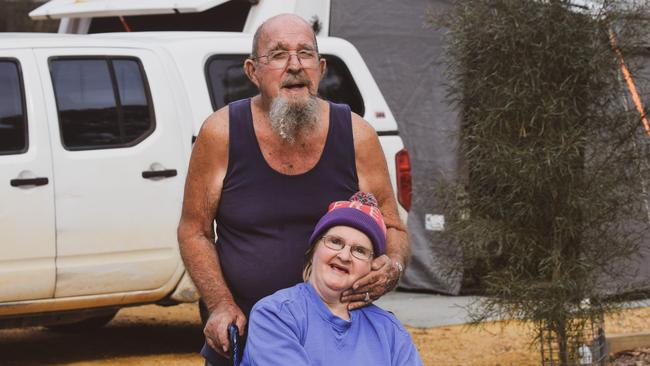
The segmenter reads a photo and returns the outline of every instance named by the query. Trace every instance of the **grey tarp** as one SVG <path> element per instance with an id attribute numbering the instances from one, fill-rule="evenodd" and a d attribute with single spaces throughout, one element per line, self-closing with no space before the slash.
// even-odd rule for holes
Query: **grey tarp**
<path id="1" fill-rule="evenodd" d="M 460 291 L 462 277 L 445 268 L 440 260 L 443 253 L 449 254 L 452 249 L 440 236 L 440 232 L 425 229 L 425 214 L 441 214 L 432 196 L 435 183 L 442 178 L 456 178 L 460 169 L 457 147 L 458 120 L 456 115 L 446 101 L 445 93 L 444 38 L 445 30 L 433 27 L 427 20 L 427 12 L 437 13 L 449 7 L 451 1 L 427 0 L 359 0 L 352 1 L 332 0 L 330 35 L 347 39 L 357 47 L 363 56 L 397 120 L 401 135 L 410 153 L 413 173 L 413 192 L 414 202 L 408 220 L 413 255 L 411 264 L 401 282 L 403 288 L 429 290 L 456 295 Z M 650 289 L 650 237 L 642 246 L 642 256 L 633 261 L 637 271 L 633 279 L 623 280 L 636 289 Z M 620 288 L 621 282 L 617 285 L 605 280 L 600 284 L 609 289 Z M 648 96 L 650 88 L 643 88 Z"/>
<path id="2" fill-rule="evenodd" d="M 444 31 L 433 27 L 427 19 L 427 13 L 439 11 L 449 6 L 447 1 L 424 0 L 362 0 L 350 1 L 332 0 L 330 35 L 347 39 L 357 47 L 363 56 L 398 122 L 401 135 L 410 154 L 413 174 L 413 204 L 408 220 L 413 256 L 401 283 L 403 288 L 430 290 L 457 295 L 460 288 L 460 278 L 449 274 L 438 261 L 437 251 L 447 250 L 437 231 L 425 230 L 425 214 L 439 214 L 432 196 L 434 182 L 444 176 L 454 177 L 458 169 L 455 133 L 457 129 L 456 115 L 445 101 L 444 65 L 442 61 Z"/>

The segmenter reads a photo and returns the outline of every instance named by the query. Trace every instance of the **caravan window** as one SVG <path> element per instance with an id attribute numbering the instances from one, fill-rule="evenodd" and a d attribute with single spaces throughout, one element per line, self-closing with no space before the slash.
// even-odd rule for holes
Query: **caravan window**
<path id="1" fill-rule="evenodd" d="M 50 60 L 50 68 L 59 116 L 59 124 L 63 146 L 70 150 L 84 150 L 102 148 L 128 147 L 137 144 L 154 130 L 154 120 L 152 104 L 143 69 L 137 59 L 112 57 L 90 57 L 88 58 L 57 58 Z"/>
<path id="2" fill-rule="evenodd" d="M 215 55 L 208 59 L 206 66 L 206 76 L 213 108 L 216 110 L 236 100 L 254 96 L 259 92 L 243 72 L 243 63 L 248 55 Z M 322 55 L 327 61 L 327 72 L 319 87 L 319 95 L 325 99 L 338 103 L 348 104 L 354 112 L 362 116 L 365 108 L 362 97 L 346 65 L 340 58 L 330 55 Z"/>
<path id="3" fill-rule="evenodd" d="M 17 61 L 12 60 L 0 59 L 0 95 L 0 155 L 21 153 L 27 151 L 27 123 L 26 118 L 24 96 L 19 66 Z"/>

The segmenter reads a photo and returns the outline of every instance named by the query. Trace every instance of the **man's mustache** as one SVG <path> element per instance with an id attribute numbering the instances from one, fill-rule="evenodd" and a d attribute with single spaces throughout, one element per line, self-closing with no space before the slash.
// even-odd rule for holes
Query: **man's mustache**
<path id="1" fill-rule="evenodd" d="M 311 82 L 309 78 L 308 79 L 306 75 L 300 74 L 291 74 L 286 77 L 285 78 L 281 84 L 282 87 L 285 87 L 298 84 L 302 84 L 308 86 L 306 87 L 311 87 Z"/>

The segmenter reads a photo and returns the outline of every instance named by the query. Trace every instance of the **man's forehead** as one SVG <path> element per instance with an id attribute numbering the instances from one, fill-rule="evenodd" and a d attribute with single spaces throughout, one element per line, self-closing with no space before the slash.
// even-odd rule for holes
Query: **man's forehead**
<path id="1" fill-rule="evenodd" d="M 315 35 L 309 24 L 302 19 L 295 16 L 279 16 L 270 20 L 262 26 L 263 28 L 260 37 L 260 45 L 265 48 L 270 48 L 304 46 L 315 47 Z"/>
<path id="2" fill-rule="evenodd" d="M 276 41 L 275 43 L 269 42 L 267 46 L 268 46 L 268 48 L 272 50 L 279 49 L 284 50 L 288 50 L 292 48 L 297 47 L 297 49 L 302 49 L 313 50 L 315 47 L 313 43 L 314 42 L 299 42 L 296 44 L 290 44 L 286 42 L 280 41 Z"/>

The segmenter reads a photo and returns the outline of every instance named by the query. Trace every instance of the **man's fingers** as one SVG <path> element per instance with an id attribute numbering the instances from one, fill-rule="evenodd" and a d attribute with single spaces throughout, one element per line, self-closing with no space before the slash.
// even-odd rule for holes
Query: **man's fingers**
<path id="1" fill-rule="evenodd" d="M 243 316 L 237 318 L 235 323 L 238 329 L 240 337 L 245 335 L 246 325 L 247 319 Z"/>
<path id="2" fill-rule="evenodd" d="M 390 259 L 389 257 L 385 255 L 381 255 L 373 260 L 371 266 L 372 271 L 376 271 L 389 264 L 390 264 Z"/>
<path id="3" fill-rule="evenodd" d="M 368 305 L 370 303 L 363 302 L 365 301 L 361 301 L 359 302 L 352 302 L 348 304 L 348 310 L 354 310 Z"/>
<path id="4" fill-rule="evenodd" d="M 229 353 L 225 353 L 219 346 L 209 340 L 207 342 L 209 346 L 210 347 L 216 352 L 223 357 L 227 358 L 231 358 L 230 357 Z"/>
<path id="5" fill-rule="evenodd" d="M 210 348 L 217 350 L 218 348 L 212 340 L 208 337 L 206 337 L 206 342 Z"/>
<path id="6" fill-rule="evenodd" d="M 353 285 L 353 290 L 358 293 L 359 292 L 365 287 L 369 287 L 379 281 L 382 274 L 379 272 L 370 272 L 370 273 L 356 281 Z"/>
<path id="7" fill-rule="evenodd" d="M 227 322 L 223 321 L 219 324 L 218 333 L 217 337 L 222 351 L 227 354 L 229 353 L 230 343 L 228 333 L 228 328 L 230 324 L 231 323 Z"/>
<path id="8" fill-rule="evenodd" d="M 359 292 L 351 293 L 345 296 L 341 296 L 341 301 L 345 303 L 346 302 L 352 303 L 359 302 L 364 302 L 366 295 L 367 291 L 363 291 L 365 292 Z M 370 298 L 370 294 L 368 290 L 369 296 Z"/>
<path id="9" fill-rule="evenodd" d="M 206 342 L 210 348 L 211 348 L 216 352 L 222 356 L 228 358 L 230 357 L 228 351 L 224 352 L 222 346 L 220 345 L 218 340 L 214 340 L 210 334 L 206 332 L 205 334 L 206 336 Z"/>

